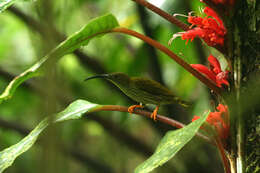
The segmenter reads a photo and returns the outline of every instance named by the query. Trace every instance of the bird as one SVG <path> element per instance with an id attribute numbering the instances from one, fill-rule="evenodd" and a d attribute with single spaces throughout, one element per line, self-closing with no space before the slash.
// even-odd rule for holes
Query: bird
<path id="1" fill-rule="evenodd" d="M 183 107 L 187 107 L 191 104 L 189 102 L 181 100 L 180 98 L 176 96 L 167 88 L 158 82 L 147 78 L 141 77 L 131 77 L 124 73 L 120 72 L 114 72 L 116 73 L 102 74 L 101 74 L 86 78 L 84 81 L 87 81 L 91 79 L 98 78 L 102 78 L 107 80 L 112 83 L 119 88 L 122 92 L 133 100 L 141 104 L 137 105 L 133 105 L 128 108 L 128 113 L 133 113 L 135 108 L 143 108 L 145 104 L 152 104 L 156 105 L 156 107 L 153 112 L 152 112 L 150 117 L 155 121 L 156 121 L 159 108 L 162 105 L 172 104 L 177 103 L 183 106 Z"/>

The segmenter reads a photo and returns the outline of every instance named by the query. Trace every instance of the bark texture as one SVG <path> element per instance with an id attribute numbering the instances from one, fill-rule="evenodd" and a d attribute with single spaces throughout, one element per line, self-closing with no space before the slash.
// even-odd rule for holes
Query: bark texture
<path id="1" fill-rule="evenodd" d="M 235 134 L 235 141 L 233 138 L 233 143 L 237 144 L 230 147 L 233 149 L 233 156 L 236 157 L 236 172 L 256 173 L 260 171 L 260 98 L 260 31 L 259 27 L 260 23 L 260 0 L 237 0 L 235 4 L 234 13 L 230 24 L 232 33 L 229 37 L 233 39 L 230 42 L 231 47 L 229 48 L 228 53 L 231 58 L 232 65 L 234 72 L 234 95 L 237 106 L 232 106 L 237 110 L 232 113 L 236 113 L 233 126 Z"/>

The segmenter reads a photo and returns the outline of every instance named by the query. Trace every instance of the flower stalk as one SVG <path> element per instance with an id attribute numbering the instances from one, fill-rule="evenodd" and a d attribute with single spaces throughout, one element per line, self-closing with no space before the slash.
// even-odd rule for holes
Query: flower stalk
<path id="1" fill-rule="evenodd" d="M 181 58 L 175 54 L 170 50 L 166 47 L 158 42 L 146 36 L 135 31 L 120 27 L 121 28 L 116 28 L 111 31 L 111 32 L 115 32 L 122 33 L 136 37 L 144 41 L 154 47 L 158 49 L 166 54 L 185 69 L 198 79 L 203 83 L 217 94 L 220 94 L 222 90 L 213 82 L 209 79 L 193 68 L 186 62 Z"/>
<path id="2" fill-rule="evenodd" d="M 99 107 L 92 110 L 92 112 L 105 111 L 115 111 L 124 112 L 128 112 L 128 107 L 116 105 L 103 105 Z M 177 121 L 162 115 L 157 114 L 157 119 L 158 121 L 169 125 L 173 127 L 180 128 L 182 128 L 186 125 Z M 139 109 L 134 109 L 133 112 L 135 114 L 147 117 L 150 119 L 151 112 L 149 112 Z M 211 139 L 204 135 L 200 133 L 198 133 L 195 135 L 207 142 L 213 145 L 215 145 Z"/>
<path id="3" fill-rule="evenodd" d="M 145 7 L 150 10 L 159 15 L 168 21 L 177 26 L 183 30 L 186 31 L 190 29 L 188 25 L 182 22 L 175 17 L 167 13 L 154 5 L 150 3 L 145 0 L 131 0 Z"/>

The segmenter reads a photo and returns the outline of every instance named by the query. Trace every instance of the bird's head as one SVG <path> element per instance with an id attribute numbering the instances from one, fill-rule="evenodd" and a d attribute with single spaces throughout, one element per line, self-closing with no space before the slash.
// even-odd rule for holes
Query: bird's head
<path id="1" fill-rule="evenodd" d="M 128 85 L 130 81 L 130 77 L 129 76 L 125 74 L 120 72 L 115 72 L 117 73 L 103 74 L 102 74 L 90 77 L 85 79 L 84 81 L 85 81 L 96 78 L 103 78 L 108 80 L 115 84 L 115 85 L 120 86 L 126 86 Z"/>

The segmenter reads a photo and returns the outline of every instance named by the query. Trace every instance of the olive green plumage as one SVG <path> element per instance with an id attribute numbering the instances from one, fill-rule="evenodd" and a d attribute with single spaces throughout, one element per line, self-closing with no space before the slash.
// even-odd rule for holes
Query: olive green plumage
<path id="1" fill-rule="evenodd" d="M 104 78 L 108 80 L 114 84 L 127 95 L 127 96 L 136 101 L 143 104 L 154 104 L 158 106 L 160 105 L 164 105 L 168 104 L 177 103 L 183 106 L 187 106 L 190 105 L 186 102 L 177 97 L 168 89 L 159 83 L 150 79 L 141 77 L 130 77 L 127 75 L 123 73 L 117 72 L 119 73 L 115 73 L 98 75 L 85 79 L 85 81 L 88 80 L 95 78 Z"/>

